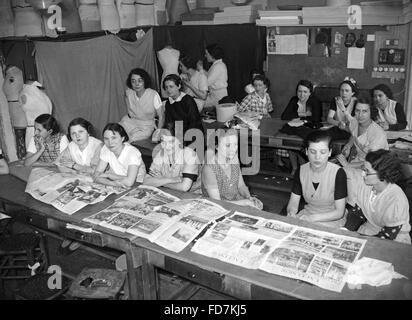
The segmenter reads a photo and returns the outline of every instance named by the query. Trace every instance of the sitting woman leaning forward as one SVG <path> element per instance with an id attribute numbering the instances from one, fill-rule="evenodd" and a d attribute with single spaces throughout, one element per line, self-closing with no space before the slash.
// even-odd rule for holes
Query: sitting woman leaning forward
<path id="1" fill-rule="evenodd" d="M 122 126 L 117 123 L 108 123 L 103 130 L 104 144 L 100 153 L 100 159 L 94 175 L 95 182 L 113 186 L 119 186 L 128 188 L 133 186 L 135 182 L 143 182 L 146 172 L 145 166 L 139 150 L 128 143 L 128 135 Z"/>
<path id="2" fill-rule="evenodd" d="M 76 171 L 78 172 L 92 174 L 97 166 L 99 160 L 102 142 L 92 136 L 94 130 L 92 124 L 88 121 L 82 118 L 75 118 L 69 123 L 68 128 L 69 146 L 57 157 L 56 164 L 61 172 L 71 172 Z"/>
<path id="3" fill-rule="evenodd" d="M 315 131 L 308 135 L 305 142 L 306 146 L 306 152 L 309 162 L 301 166 L 297 171 L 294 178 L 294 182 L 289 202 L 287 206 L 287 212 L 288 216 L 295 217 L 300 219 L 318 223 L 335 228 L 341 227 L 344 222 L 343 218 L 347 193 L 347 179 L 344 170 L 337 165 L 327 161 L 331 155 L 331 137 L 326 131 Z M 305 202 L 303 209 L 300 210 L 300 202 L 302 195 Z"/>
<path id="4" fill-rule="evenodd" d="M 219 135 L 217 151 L 216 153 L 210 148 L 207 150 L 206 163 L 203 168 L 202 173 L 202 191 L 204 196 L 219 200 L 225 200 L 235 204 L 254 207 L 258 209 L 262 209 L 263 205 L 261 201 L 256 198 L 251 196 L 247 186 L 245 184 L 241 172 L 238 156 L 238 136 L 235 130 L 231 129 Z"/>
<path id="5" fill-rule="evenodd" d="M 193 192 L 200 189 L 200 162 L 195 151 L 188 147 L 184 147 L 178 138 L 174 137 L 169 130 L 163 128 L 160 132 L 160 140 L 159 149 L 153 151 L 153 160 L 149 172 L 145 177 L 143 184 L 158 187 L 163 186 L 168 188 L 188 192 L 186 191 Z"/>

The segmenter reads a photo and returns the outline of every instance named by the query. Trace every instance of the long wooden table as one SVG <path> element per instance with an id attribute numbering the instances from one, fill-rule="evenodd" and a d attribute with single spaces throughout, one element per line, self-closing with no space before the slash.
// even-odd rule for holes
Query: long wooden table
<path id="1" fill-rule="evenodd" d="M 412 299 L 412 246 L 369 237 L 362 255 L 392 263 L 396 271 L 408 277 L 408 279 L 394 279 L 390 285 L 380 287 L 362 286 L 361 290 L 351 290 L 346 285 L 341 293 L 332 292 L 301 281 L 271 274 L 262 271 L 250 270 L 203 256 L 190 251 L 191 244 L 180 253 L 175 253 L 141 238 L 134 238 L 130 235 L 84 222 L 82 219 L 95 213 L 110 205 L 118 196 L 112 195 L 102 202 L 94 205 L 90 205 L 72 215 L 67 215 L 50 206 L 32 198 L 29 194 L 24 193 L 25 183 L 11 175 L 0 176 L 0 208 L 15 219 L 40 229 L 61 233 L 76 240 L 104 247 L 108 247 L 125 252 L 127 256 L 128 274 L 130 294 L 132 299 L 158 299 L 158 288 L 156 270 L 160 268 L 207 287 L 231 296 L 242 299 L 404 299 Z M 293 224 L 331 232 L 331 229 L 306 222 L 250 208 L 237 206 L 223 201 L 215 201 L 227 209 L 278 220 Z M 64 226 L 69 223 L 84 227 L 93 227 L 94 233 L 69 230 Z M 334 230 L 335 233 L 359 237 L 356 233 L 340 230 Z M 189 198 L 191 194 L 167 191 L 182 198 Z"/>

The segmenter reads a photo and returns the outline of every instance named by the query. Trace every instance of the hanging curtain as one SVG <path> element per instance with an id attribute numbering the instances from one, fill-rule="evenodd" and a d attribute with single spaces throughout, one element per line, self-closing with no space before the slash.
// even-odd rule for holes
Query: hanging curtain
<path id="1" fill-rule="evenodd" d="M 46 89 L 48 95 L 55 104 L 54 114 L 65 131 L 69 122 L 76 117 L 82 117 L 88 120 L 95 126 L 97 135 L 101 138 L 101 131 L 107 122 L 118 122 L 126 112 L 126 106 L 124 97 L 126 86 L 126 79 L 131 69 L 138 67 L 145 69 L 150 74 L 155 85 L 158 81 L 157 70 L 154 52 L 152 30 L 149 30 L 144 37 L 134 42 L 128 42 L 111 35 L 81 41 L 65 42 L 35 42 L 36 54 L 36 61 L 39 77 Z M 153 89 L 158 90 L 157 85 Z"/>

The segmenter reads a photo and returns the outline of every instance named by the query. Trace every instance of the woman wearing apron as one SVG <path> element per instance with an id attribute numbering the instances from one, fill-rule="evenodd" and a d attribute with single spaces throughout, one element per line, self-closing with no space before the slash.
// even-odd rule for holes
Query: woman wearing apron
<path id="1" fill-rule="evenodd" d="M 164 121 L 164 113 L 160 96 L 156 91 L 150 88 L 151 84 L 150 77 L 146 71 L 140 68 L 136 68 L 130 72 L 127 81 L 126 97 L 125 96 L 128 113 L 121 119 L 120 124 L 126 131 L 131 142 L 147 139 L 151 136 L 156 126 L 155 120 L 156 114 L 158 117 L 158 123 L 157 127 L 162 128 Z"/>

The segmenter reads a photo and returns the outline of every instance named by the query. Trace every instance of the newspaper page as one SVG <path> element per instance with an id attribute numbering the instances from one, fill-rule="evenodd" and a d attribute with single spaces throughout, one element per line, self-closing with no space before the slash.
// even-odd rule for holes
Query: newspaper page
<path id="1" fill-rule="evenodd" d="M 150 234 L 144 232 L 153 229 L 151 228 L 157 229 L 151 224 L 145 224 L 144 221 L 154 219 L 157 223 L 157 227 L 168 222 L 173 216 L 172 212 L 168 214 L 162 213 L 158 213 L 154 211 L 155 207 L 179 200 L 179 198 L 164 192 L 157 188 L 142 185 L 132 190 L 115 201 L 112 205 L 96 214 L 84 219 L 85 221 L 100 225 L 108 228 L 123 232 L 129 231 L 127 232 L 134 234 L 132 226 L 133 227 L 137 224 L 142 227 L 143 233 L 150 238 Z"/>
<path id="2" fill-rule="evenodd" d="M 119 187 L 108 186 L 100 184 L 94 183 L 90 176 L 73 173 L 62 173 L 52 170 L 44 168 L 33 168 L 28 180 L 25 191 L 38 200 L 50 204 L 60 211 L 70 215 L 76 212 L 89 204 L 94 204 L 104 200 L 108 196 L 113 193 L 119 194 L 127 189 Z"/>
<path id="3" fill-rule="evenodd" d="M 154 242 L 159 245 L 175 252 L 180 252 L 200 234 L 204 230 L 206 226 L 230 212 L 219 205 L 205 199 L 194 199 L 190 200 L 184 200 L 159 207 L 158 210 L 175 210 L 181 213 L 184 216 L 181 217 L 158 237 Z"/>
<path id="4" fill-rule="evenodd" d="M 349 266 L 358 259 L 366 243 L 366 240 L 314 230 L 308 228 L 298 227 L 294 232 L 280 243 L 268 256 L 259 268 L 264 271 L 309 282 L 325 289 L 337 292 L 341 292 L 346 282 L 346 277 Z"/>
<path id="5" fill-rule="evenodd" d="M 214 224 L 194 245 L 191 250 L 200 254 L 251 269 L 260 269 L 267 272 L 309 282 L 325 289 L 340 292 L 345 284 L 348 267 L 358 259 L 366 243 L 366 240 L 300 227 L 277 221 L 235 212 L 233 215 L 220 222 Z"/>
<path id="6" fill-rule="evenodd" d="M 209 229 L 203 237 L 197 240 L 191 251 L 250 269 L 257 269 L 268 254 L 275 248 L 277 244 L 294 230 L 295 226 L 274 220 L 270 220 L 237 212 L 221 222 L 216 223 L 213 227 Z"/>

